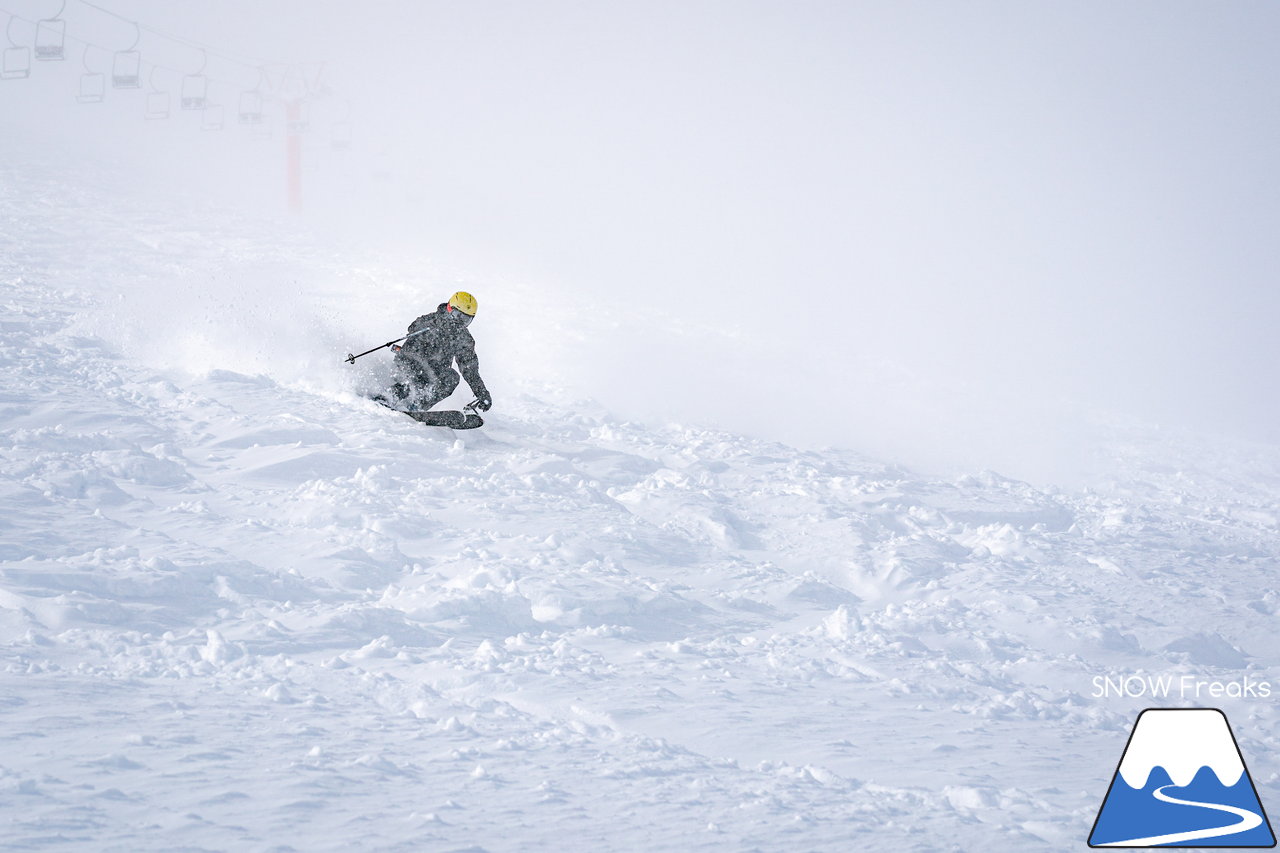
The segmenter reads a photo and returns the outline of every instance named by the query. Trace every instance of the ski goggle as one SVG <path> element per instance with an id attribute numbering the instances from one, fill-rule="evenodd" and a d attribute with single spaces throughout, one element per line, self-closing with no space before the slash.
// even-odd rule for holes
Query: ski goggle
<path id="1" fill-rule="evenodd" d="M 474 319 L 474 315 L 469 315 L 449 304 L 447 310 L 465 329 Z"/>

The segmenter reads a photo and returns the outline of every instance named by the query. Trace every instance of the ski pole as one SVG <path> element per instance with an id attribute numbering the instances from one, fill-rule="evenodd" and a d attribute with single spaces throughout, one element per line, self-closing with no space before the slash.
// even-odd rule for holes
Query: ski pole
<path id="1" fill-rule="evenodd" d="M 403 341 L 406 338 L 402 338 L 391 341 L 366 351 L 359 354 L 355 354 L 347 353 L 345 360 L 346 363 L 354 363 L 356 359 Z"/>
<path id="2" fill-rule="evenodd" d="M 421 334 L 427 330 L 425 329 L 388 342 L 361 353 L 353 355 L 349 352 L 344 360 L 347 363 L 352 363 L 359 358 L 377 351 L 394 345 L 417 335 Z"/>

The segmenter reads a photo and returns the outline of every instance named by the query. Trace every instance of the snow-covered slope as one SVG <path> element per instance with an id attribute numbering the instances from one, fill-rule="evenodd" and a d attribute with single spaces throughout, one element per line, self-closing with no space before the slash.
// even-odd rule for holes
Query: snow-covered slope
<path id="1" fill-rule="evenodd" d="M 10 168 L 0 189 L 0 838 L 16 849 L 670 849 L 1062 850 L 1083 844 L 1136 712 L 1151 699 L 1093 698 L 1094 676 L 1141 672 L 1224 680 L 1267 677 L 1277 661 L 1280 456 L 1273 448 L 1232 446 L 1136 429 L 1116 434 L 1113 482 L 1077 493 L 1041 489 L 988 472 L 944 482 L 841 451 L 816 452 L 683 425 L 626 423 L 587 403 L 569 406 L 521 375 L 541 355 L 516 318 L 476 327 L 499 401 L 486 428 L 473 435 L 426 429 L 353 394 L 358 382 L 339 361 L 343 350 L 383 339 L 389 297 L 406 323 L 424 297 L 405 285 L 377 295 L 333 286 L 363 262 L 259 224 L 145 208 Z M 1271 701 L 1215 699 L 1232 717 L 1264 803 L 1279 791 L 1274 750 L 1280 731 Z"/>

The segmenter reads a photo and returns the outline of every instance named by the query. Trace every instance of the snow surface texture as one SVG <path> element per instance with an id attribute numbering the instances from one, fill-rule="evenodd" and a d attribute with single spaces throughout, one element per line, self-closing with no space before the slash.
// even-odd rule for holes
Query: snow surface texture
<path id="1" fill-rule="evenodd" d="M 1061 850 L 1082 847 L 1143 699 L 1092 698 L 1093 677 L 1132 672 L 1228 680 L 1269 675 L 1277 656 L 1280 454 L 1135 430 L 1116 435 L 1113 482 L 1076 493 L 1043 489 L 988 473 L 942 482 L 844 452 L 813 452 L 689 426 L 624 423 L 586 404 L 569 408 L 519 375 L 553 373 L 518 314 L 519 292 L 482 291 L 476 334 L 498 405 L 478 435 L 427 429 L 352 393 L 386 369 L 382 354 L 349 369 L 341 353 L 384 340 L 451 285 L 436 281 L 427 299 L 329 248 L 209 214 L 149 210 L 9 167 L 0 188 L 0 840 L 5 849 L 806 850 Z M 1222 699 L 1264 803 L 1279 803 L 1275 701 Z"/>

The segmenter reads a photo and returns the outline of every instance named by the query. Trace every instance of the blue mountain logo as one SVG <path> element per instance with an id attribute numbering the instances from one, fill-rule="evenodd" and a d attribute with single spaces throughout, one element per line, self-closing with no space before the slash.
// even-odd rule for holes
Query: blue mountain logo
<path id="1" fill-rule="evenodd" d="M 1146 709 L 1138 717 L 1089 838 L 1089 847 L 1172 847 L 1273 848 L 1277 842 L 1225 715 L 1218 709 L 1196 708 L 1192 709 Z"/>

